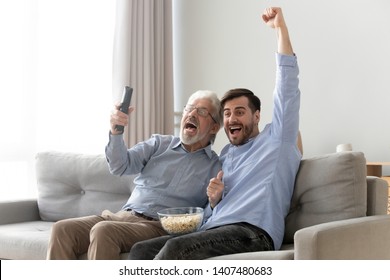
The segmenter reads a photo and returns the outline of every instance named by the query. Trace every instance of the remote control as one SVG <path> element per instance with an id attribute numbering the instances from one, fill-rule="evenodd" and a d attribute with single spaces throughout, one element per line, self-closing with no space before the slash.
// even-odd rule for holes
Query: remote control
<path id="1" fill-rule="evenodd" d="M 128 108 L 129 108 L 132 95 L 134 89 L 128 86 L 125 86 L 123 91 L 122 100 L 120 108 L 120 111 L 125 113 L 128 114 Z M 124 126 L 118 125 L 115 126 L 116 131 L 123 133 L 124 131 Z"/>

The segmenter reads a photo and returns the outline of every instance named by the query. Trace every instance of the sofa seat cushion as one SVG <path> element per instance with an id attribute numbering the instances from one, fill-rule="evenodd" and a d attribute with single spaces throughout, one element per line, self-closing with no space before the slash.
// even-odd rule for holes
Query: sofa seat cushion
<path id="1" fill-rule="evenodd" d="M 42 220 L 49 221 L 57 221 L 61 219 L 100 214 L 106 209 L 116 212 L 121 209 L 128 199 L 132 190 L 134 176 L 125 176 L 121 177 L 112 175 L 109 172 L 107 163 L 104 155 L 91 155 L 70 153 L 52 152 L 43 152 L 36 155 L 36 170 L 38 194 L 38 201 L 39 213 Z"/>
<path id="2" fill-rule="evenodd" d="M 46 259 L 48 244 L 50 237 L 51 229 L 54 223 L 55 222 L 39 221 L 29 221 L 31 222 L 26 222 L 2 225 L 0 225 L 0 259 L 36 260 L 44 260 Z M 127 260 L 129 253 L 125 252 L 120 255 L 121 260 Z M 78 258 L 86 260 L 88 255 L 85 253 Z"/>
<path id="3" fill-rule="evenodd" d="M 317 224 L 346 219 L 365 216 L 367 208 L 367 192 L 366 169 L 366 161 L 363 153 L 359 152 L 341 152 L 305 159 L 302 160 L 297 174 L 295 186 L 291 202 L 290 211 L 286 219 L 286 225 L 284 243 L 292 243 L 294 239 L 294 235 L 297 230 Z"/>
<path id="4" fill-rule="evenodd" d="M 37 260 L 46 259 L 46 254 L 51 228 L 54 222 L 36 221 L 28 222 L 10 224 L 0 225 L 0 259 L 9 259 L 32 260 Z"/>

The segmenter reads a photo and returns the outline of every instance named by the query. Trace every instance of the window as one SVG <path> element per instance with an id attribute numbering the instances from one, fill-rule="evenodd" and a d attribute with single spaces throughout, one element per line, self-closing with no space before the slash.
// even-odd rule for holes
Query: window
<path id="1" fill-rule="evenodd" d="M 41 0 L 37 1 L 23 0 L 2 0 L 0 4 L 0 34 L 2 34 L 2 46 L 0 50 L 0 72 L 1 76 L 0 91 L 0 123 L 2 131 L 0 141 L 0 200 L 34 197 L 36 192 L 34 162 L 36 152 L 48 150 L 87 153 L 103 153 L 108 139 L 109 113 L 112 107 L 112 63 L 115 5 L 115 1 L 99 0 Z"/>

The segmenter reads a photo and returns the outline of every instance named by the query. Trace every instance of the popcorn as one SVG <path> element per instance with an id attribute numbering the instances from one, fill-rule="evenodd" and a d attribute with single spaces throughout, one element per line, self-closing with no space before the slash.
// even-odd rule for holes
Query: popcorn
<path id="1" fill-rule="evenodd" d="M 183 234 L 190 233 L 196 231 L 199 227 L 202 221 L 202 215 L 186 214 L 182 215 L 170 216 L 161 217 L 160 220 L 163 227 L 169 234 Z"/>

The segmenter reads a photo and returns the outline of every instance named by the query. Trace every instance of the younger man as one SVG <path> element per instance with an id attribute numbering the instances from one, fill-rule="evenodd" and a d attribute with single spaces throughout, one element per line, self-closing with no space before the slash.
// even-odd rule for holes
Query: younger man
<path id="1" fill-rule="evenodd" d="M 207 190 L 209 205 L 205 210 L 205 221 L 199 232 L 176 237 L 168 236 L 153 239 L 135 244 L 130 253 L 130 259 L 203 259 L 215 256 L 245 252 L 280 249 L 284 234 L 284 219 L 288 213 L 296 175 L 300 164 L 301 154 L 297 146 L 299 120 L 300 92 L 298 88 L 298 72 L 297 59 L 293 52 L 286 24 L 280 8 L 267 8 L 261 17 L 267 25 L 277 30 L 278 42 L 276 87 L 274 93 L 274 109 L 272 123 L 268 124 L 260 134 L 258 124 L 260 120 L 260 100 L 248 89 L 234 89 L 227 92 L 221 101 L 224 113 L 224 130 L 230 142 L 222 151 L 220 157 L 223 167 L 216 178 L 212 179 Z"/>

